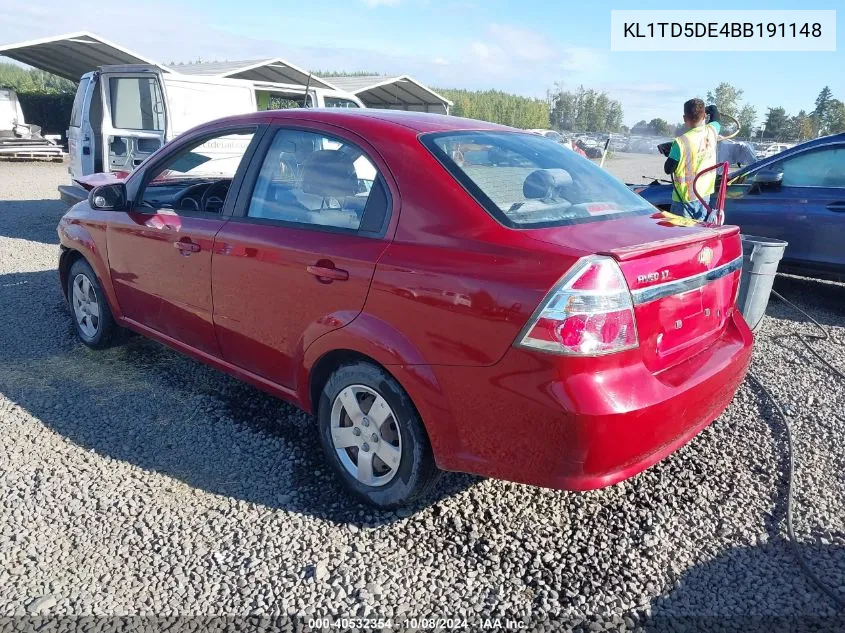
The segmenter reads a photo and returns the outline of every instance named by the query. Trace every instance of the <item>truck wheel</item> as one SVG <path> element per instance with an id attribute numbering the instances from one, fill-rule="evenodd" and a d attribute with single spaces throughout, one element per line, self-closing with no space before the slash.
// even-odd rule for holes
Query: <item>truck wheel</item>
<path id="1" fill-rule="evenodd" d="M 68 284 L 67 295 L 73 316 L 77 334 L 81 341 L 90 348 L 99 349 L 108 347 L 114 343 L 120 330 L 114 321 L 107 302 L 93 270 L 84 259 L 79 259 L 72 264 L 68 277 Z"/>
<path id="2" fill-rule="evenodd" d="M 339 367 L 331 376 L 322 390 L 317 411 L 320 439 L 331 466 L 352 494 L 368 504 L 383 508 L 393 508 L 406 505 L 422 497 L 436 481 L 439 474 L 425 429 L 409 397 L 396 380 L 376 366 L 362 362 Z"/>

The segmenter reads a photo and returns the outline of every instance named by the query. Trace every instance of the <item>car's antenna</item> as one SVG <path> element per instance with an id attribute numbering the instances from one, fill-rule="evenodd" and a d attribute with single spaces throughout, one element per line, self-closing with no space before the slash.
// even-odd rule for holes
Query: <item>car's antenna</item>
<path id="1" fill-rule="evenodd" d="M 312 74 L 309 70 L 307 83 L 305 89 L 305 93 L 303 101 L 303 108 L 307 108 L 308 106 L 308 101 L 309 91 Z"/>

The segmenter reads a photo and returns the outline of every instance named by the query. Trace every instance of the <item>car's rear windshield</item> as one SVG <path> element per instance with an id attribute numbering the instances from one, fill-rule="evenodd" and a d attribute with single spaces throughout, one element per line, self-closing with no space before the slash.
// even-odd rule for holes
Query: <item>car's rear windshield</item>
<path id="1" fill-rule="evenodd" d="M 536 228 L 610 219 L 630 214 L 649 213 L 655 211 L 646 201 L 597 165 L 556 141 L 529 133 L 488 131 L 428 133 L 420 140 L 487 211 L 505 225 L 516 228 Z"/>

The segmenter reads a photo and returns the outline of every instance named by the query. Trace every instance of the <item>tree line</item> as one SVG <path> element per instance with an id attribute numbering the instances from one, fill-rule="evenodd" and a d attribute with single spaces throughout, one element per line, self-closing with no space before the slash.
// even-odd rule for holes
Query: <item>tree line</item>
<path id="1" fill-rule="evenodd" d="M 752 140 L 791 141 L 800 142 L 821 136 L 845 131 L 845 103 L 834 97 L 831 89 L 827 85 L 822 89 L 815 100 L 813 110 L 800 109 L 796 115 L 789 115 L 783 107 L 768 107 L 764 117 L 758 120 L 757 108 L 747 103 L 742 103 L 743 91 L 726 82 L 722 82 L 712 90 L 708 91 L 704 100 L 709 104 L 716 104 L 720 112 L 735 117 L 740 125 L 740 131 L 737 138 Z M 648 134 L 662 136 L 670 136 L 682 133 L 685 129 L 683 123 L 673 125 L 663 119 L 657 118 L 650 121 L 641 120 L 631 128 L 633 134 Z"/>
<path id="2" fill-rule="evenodd" d="M 571 91 L 565 90 L 560 84 L 556 84 L 554 89 L 548 92 L 549 114 L 549 120 L 551 127 L 562 130 L 577 132 L 595 132 L 606 133 L 623 131 L 623 108 L 621 102 L 610 98 L 606 92 L 589 89 L 579 86 L 577 90 Z"/>
<path id="3" fill-rule="evenodd" d="M 10 88 L 17 93 L 32 94 L 76 94 L 76 83 L 41 70 L 24 68 L 10 63 L 0 63 L 0 88 Z"/>
<path id="4" fill-rule="evenodd" d="M 524 129 L 541 128 L 549 128 L 549 107 L 545 100 L 511 94 L 496 90 L 474 91 L 461 89 L 433 88 L 439 94 L 453 102 L 450 112 L 452 115 L 482 120 Z"/>

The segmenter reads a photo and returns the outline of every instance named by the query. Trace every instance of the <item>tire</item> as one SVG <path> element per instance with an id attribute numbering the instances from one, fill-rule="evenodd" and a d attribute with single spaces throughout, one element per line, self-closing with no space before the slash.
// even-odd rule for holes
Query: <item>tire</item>
<path id="1" fill-rule="evenodd" d="M 78 259 L 71 266 L 67 280 L 67 296 L 77 336 L 87 346 L 94 349 L 105 349 L 117 341 L 121 328 L 115 323 L 104 294 L 92 268 L 84 259 Z"/>
<path id="2" fill-rule="evenodd" d="M 381 369 L 369 363 L 362 362 L 339 367 L 330 377 L 320 395 L 317 416 L 320 440 L 332 469 L 355 497 L 371 505 L 386 509 L 405 506 L 423 497 L 435 483 L 439 474 L 425 429 L 409 397 L 396 380 Z"/>

